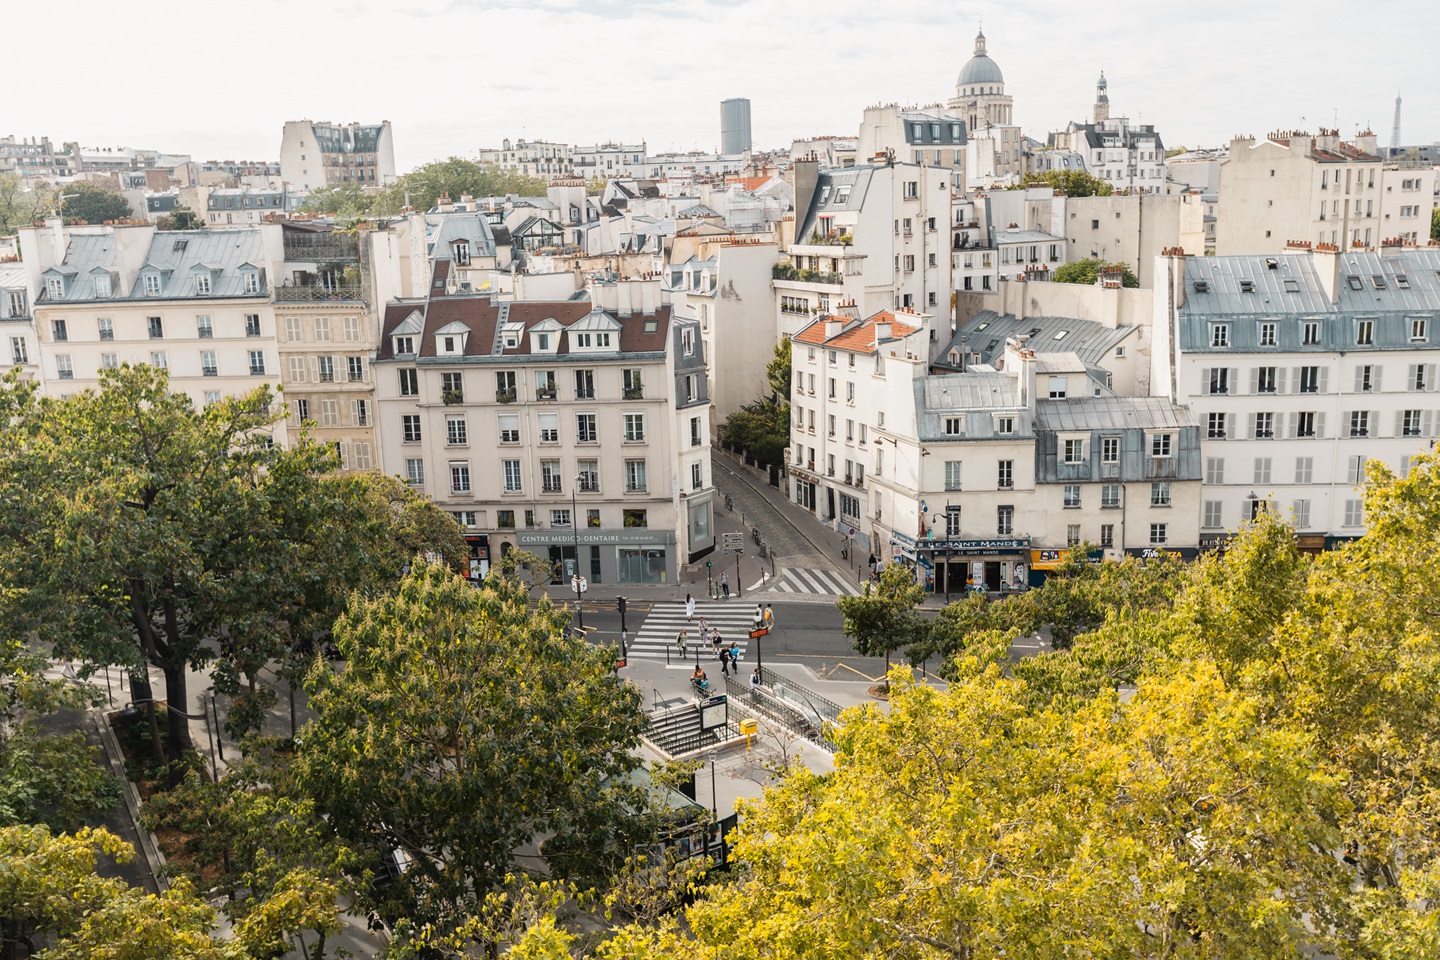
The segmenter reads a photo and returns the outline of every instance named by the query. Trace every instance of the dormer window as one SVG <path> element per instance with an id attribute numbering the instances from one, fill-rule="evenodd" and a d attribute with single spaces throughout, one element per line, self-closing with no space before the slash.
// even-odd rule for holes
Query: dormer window
<path id="1" fill-rule="evenodd" d="M 443 352 L 448 354 L 456 352 L 457 346 L 457 338 L 453 336 L 445 336 L 443 339 Z"/>
<path id="2" fill-rule="evenodd" d="M 212 283 L 210 274 L 207 272 L 201 272 L 194 275 L 194 287 L 196 295 L 209 295 L 212 291 Z"/>
<path id="3" fill-rule="evenodd" d="M 548 333 L 537 334 L 537 348 L 542 351 L 548 351 L 550 347 L 550 338 Z"/>
<path id="4" fill-rule="evenodd" d="M 402 336 L 398 337 L 394 337 L 394 352 L 397 356 L 410 355 L 415 354 L 413 337 L 407 336 Z"/>
<path id="5" fill-rule="evenodd" d="M 435 332 L 437 354 L 443 355 L 456 355 L 465 353 L 467 335 L 470 329 L 458 321 L 448 324 Z"/>
<path id="6" fill-rule="evenodd" d="M 242 275 L 243 276 L 244 292 L 247 294 L 256 294 L 260 292 L 260 279 L 257 271 L 244 271 Z"/>
<path id="7" fill-rule="evenodd" d="M 100 274 L 95 277 L 95 294 L 97 298 L 108 298 L 112 296 L 112 290 L 111 277 L 107 274 Z"/>
<path id="8" fill-rule="evenodd" d="M 64 280 L 60 277 L 51 277 L 46 279 L 46 288 L 47 296 L 51 299 L 61 299 L 64 295 Z"/>
<path id="9" fill-rule="evenodd" d="M 505 348 L 518 348 L 518 336 L 512 332 L 506 332 L 503 337 L 503 344 Z"/>
<path id="10" fill-rule="evenodd" d="M 454 243 L 452 247 L 454 262 L 460 266 L 468 266 L 470 263 L 470 247 L 468 241 L 461 240 Z"/>
<path id="11" fill-rule="evenodd" d="M 149 273 L 144 276 L 143 285 L 144 293 L 149 296 L 158 296 L 161 292 L 161 278 L 158 273 Z"/>

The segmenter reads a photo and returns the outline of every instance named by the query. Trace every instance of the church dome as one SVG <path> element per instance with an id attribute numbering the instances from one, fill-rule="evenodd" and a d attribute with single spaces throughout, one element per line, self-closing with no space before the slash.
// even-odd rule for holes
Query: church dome
<path id="1" fill-rule="evenodd" d="M 1004 84 L 1003 74 L 999 67 L 986 53 L 986 39 L 982 31 L 976 36 L 974 56 L 964 65 L 957 81 L 957 86 L 962 87 L 979 84 Z"/>

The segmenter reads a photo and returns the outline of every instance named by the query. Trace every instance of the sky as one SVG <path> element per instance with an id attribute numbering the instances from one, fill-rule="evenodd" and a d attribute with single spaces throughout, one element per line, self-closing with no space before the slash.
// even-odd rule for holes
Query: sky
<path id="1" fill-rule="evenodd" d="M 1113 114 L 1155 125 L 1167 146 L 1219 146 L 1237 134 L 1336 126 L 1347 137 L 1368 126 L 1389 146 L 1396 92 L 1403 96 L 1403 143 L 1440 141 L 1440 84 L 1434 81 L 1434 39 L 1440 36 L 1440 4 L 1429 0 L 1166 0 L 1110 0 L 1104 4 L 885 0 L 260 0 L 249 1 L 67 0 L 60 32 L 54 5 L 0 0 L 2 32 L 31 40 L 7 44 L 8 93 L 0 110 L 0 135 L 151 148 L 207 159 L 278 159 L 282 124 L 291 119 L 393 123 L 397 165 L 402 172 L 434 158 L 470 156 L 507 138 L 583 143 L 646 141 L 651 151 L 718 148 L 721 99 L 748 97 L 756 149 L 785 148 L 797 137 L 856 134 L 864 108 L 877 103 L 926 104 L 949 98 L 982 21 L 991 56 L 1003 71 L 1016 122 L 1033 138 L 1090 116 L 1096 77 L 1105 71 Z"/>

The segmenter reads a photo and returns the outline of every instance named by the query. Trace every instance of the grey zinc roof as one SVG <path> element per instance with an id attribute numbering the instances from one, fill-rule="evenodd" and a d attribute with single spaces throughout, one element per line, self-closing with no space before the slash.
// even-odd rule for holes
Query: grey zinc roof
<path id="1" fill-rule="evenodd" d="M 1135 332 L 1133 326 L 1123 325 L 1112 328 L 1094 321 L 1052 316 L 1037 316 L 1018 318 L 1010 314 L 999 315 L 992 311 L 983 311 L 961 327 L 941 351 L 941 359 L 947 357 L 951 348 L 959 349 L 963 337 L 968 351 L 980 353 L 982 363 L 990 363 L 1004 352 L 1004 344 L 1008 338 L 1026 334 L 1031 338 L 1027 345 L 1041 355 L 1061 351 L 1075 354 L 1087 365 L 1097 364 L 1112 354 L 1114 347 Z M 1064 336 L 1056 339 L 1063 330 Z"/>
<path id="2" fill-rule="evenodd" d="M 72 234 L 67 243 L 65 257 L 59 266 L 51 269 L 66 275 L 65 292 L 58 302 L 82 302 L 96 299 L 94 280 L 96 267 L 113 272 L 118 269 L 119 260 L 116 240 L 111 234 L 91 235 L 78 235 Z M 112 284 L 112 298 L 122 296 L 123 292 L 117 284 Z M 40 294 L 46 302 L 57 302 L 47 289 Z M 185 282 L 190 283 L 187 275 Z"/>
<path id="3" fill-rule="evenodd" d="M 1064 239 L 1042 231 L 1028 230 L 1010 230 L 995 230 L 994 239 L 995 244 L 1018 243 L 1063 243 Z"/>
<path id="4" fill-rule="evenodd" d="M 262 275 L 261 293 L 244 293 L 243 279 L 238 269 L 242 264 L 262 264 L 266 261 L 260 230 L 200 230 L 179 232 L 157 232 L 153 238 L 141 273 L 152 267 L 161 271 L 162 285 L 159 296 L 145 294 L 143 281 L 137 277 L 129 299 L 211 299 L 233 297 L 268 297 Z M 202 296 L 195 294 L 191 269 L 204 264 L 217 271 L 212 280 L 212 294 Z"/>
<path id="5" fill-rule="evenodd" d="M 805 213 L 803 222 L 796 233 L 796 237 L 808 237 L 816 227 L 816 222 L 821 213 L 861 210 L 875 171 L 874 166 L 858 165 L 853 167 L 827 170 L 819 173 L 809 210 Z M 844 203 L 837 201 L 842 186 L 850 186 L 850 191 Z M 822 196 L 826 201 L 821 203 Z"/>
<path id="6" fill-rule="evenodd" d="M 433 238 L 433 260 L 450 260 L 452 255 L 452 243 L 461 240 L 469 241 L 471 257 L 486 257 L 495 255 L 495 240 L 490 224 L 484 215 L 479 213 L 454 213 L 443 215 Z"/>
<path id="7" fill-rule="evenodd" d="M 1059 432 L 1081 432 L 1093 430 L 1117 430 L 1126 428 L 1159 429 L 1194 427 L 1199 423 L 1189 409 L 1160 398 L 1131 398 L 1115 396 L 1103 396 L 1060 400 L 1037 399 L 1036 421 L 1038 429 Z"/>
<path id="8" fill-rule="evenodd" d="M 932 375 L 915 380 L 913 386 L 916 409 L 917 437 L 924 442 L 987 439 L 995 439 L 993 413 L 1013 413 L 1015 417 L 1015 432 L 1006 438 L 1026 437 L 1032 435 L 1028 412 L 1020 406 L 1015 377 L 997 372 L 968 372 L 964 373 Z M 941 420 L 961 416 L 966 421 L 961 435 L 945 434 Z"/>
<path id="9" fill-rule="evenodd" d="M 1331 307 L 1314 269 L 1310 255 L 1297 253 L 1270 257 L 1256 255 L 1187 258 L 1185 264 L 1185 302 L 1181 312 L 1209 316 L 1233 315 L 1314 314 L 1330 312 Z M 1254 292 L 1244 292 L 1241 281 L 1253 283 Z M 1196 281 L 1203 281 L 1207 289 L 1203 292 L 1196 289 Z M 1289 280 L 1298 288 L 1293 291 L 1288 289 L 1285 280 Z M 1276 265 L 1272 270 L 1266 262 L 1274 260 Z"/>

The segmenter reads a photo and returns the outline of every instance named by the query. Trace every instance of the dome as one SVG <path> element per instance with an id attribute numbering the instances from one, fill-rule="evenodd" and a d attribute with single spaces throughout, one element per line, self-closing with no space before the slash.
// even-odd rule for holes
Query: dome
<path id="1" fill-rule="evenodd" d="M 982 31 L 977 34 L 974 49 L 974 56 L 964 65 L 957 81 L 957 87 L 979 84 L 1004 84 L 1003 75 L 999 67 L 988 55 L 986 49 L 986 39 Z"/>

